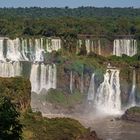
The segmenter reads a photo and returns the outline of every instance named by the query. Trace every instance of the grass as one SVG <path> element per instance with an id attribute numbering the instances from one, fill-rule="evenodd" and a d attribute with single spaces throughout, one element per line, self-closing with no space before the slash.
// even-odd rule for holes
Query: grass
<path id="1" fill-rule="evenodd" d="M 127 110 L 127 112 L 131 114 L 132 113 L 139 113 L 140 115 L 140 107 L 133 107 Z"/>

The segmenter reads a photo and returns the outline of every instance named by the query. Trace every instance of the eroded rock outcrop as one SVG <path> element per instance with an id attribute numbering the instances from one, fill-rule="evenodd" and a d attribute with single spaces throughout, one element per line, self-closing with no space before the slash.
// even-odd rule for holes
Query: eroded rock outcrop
<path id="1" fill-rule="evenodd" d="M 127 110 L 126 111 L 124 114 L 123 116 L 122 114 L 122 119 L 125 120 L 139 122 L 140 124 L 140 107 L 135 107 L 137 106 L 133 107 Z"/>
<path id="2" fill-rule="evenodd" d="M 82 136 L 76 140 L 103 140 L 99 138 L 98 137 L 95 131 L 92 131 L 86 134 L 87 135 Z"/>

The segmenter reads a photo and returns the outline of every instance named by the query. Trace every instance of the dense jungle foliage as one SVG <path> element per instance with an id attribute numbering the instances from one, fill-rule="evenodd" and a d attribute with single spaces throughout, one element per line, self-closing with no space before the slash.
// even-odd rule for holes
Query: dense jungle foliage
<path id="1" fill-rule="evenodd" d="M 72 119 L 66 118 L 55 118 L 53 119 L 43 118 L 40 112 L 34 113 L 31 110 L 30 104 L 31 98 L 31 86 L 29 80 L 21 77 L 16 77 L 18 78 L 0 78 L 0 87 L 1 91 L 0 98 L 0 139 L 3 140 L 21 140 L 19 139 L 28 140 L 59 140 L 65 139 L 70 140 L 75 140 L 75 139 L 79 140 L 78 138 L 89 133 L 90 135 L 90 130 L 85 128 L 77 121 Z"/>
<path id="2" fill-rule="evenodd" d="M 69 7 L 61 8 L 40 8 L 35 7 L 31 8 L 1 8 L 0 11 L 0 35 L 3 36 L 15 37 L 18 36 L 56 36 L 68 38 L 69 36 L 75 38 L 76 38 L 78 34 L 91 34 L 97 36 L 105 36 L 109 38 L 112 38 L 113 36 L 120 35 L 134 35 L 138 38 L 140 38 L 140 9 L 135 9 L 131 7 L 129 8 L 108 8 L 82 7 L 73 9 L 67 8 Z"/>
<path id="3" fill-rule="evenodd" d="M 111 17 L 113 16 L 114 18 L 119 17 L 136 17 L 140 16 L 140 9 L 136 9 L 132 7 L 124 8 L 111 8 L 107 7 L 101 8 L 91 7 L 87 7 L 71 8 L 67 7 L 61 8 L 55 8 L 57 7 L 51 8 L 46 8 L 33 7 L 29 8 L 0 8 L 0 16 L 3 17 L 9 18 L 10 17 L 19 17 L 36 18 L 44 18 L 61 17 L 67 17 L 65 16 L 74 17 L 100 17 L 98 16 L 105 17 Z"/>

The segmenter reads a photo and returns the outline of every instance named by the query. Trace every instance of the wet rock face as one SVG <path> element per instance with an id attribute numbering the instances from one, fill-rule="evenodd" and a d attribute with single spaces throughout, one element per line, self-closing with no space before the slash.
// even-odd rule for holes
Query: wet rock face
<path id="1" fill-rule="evenodd" d="M 124 114 L 124 116 L 123 114 L 121 118 L 124 120 L 132 121 L 139 122 L 140 124 L 140 107 L 133 107 L 127 110 L 126 111 Z"/>
<path id="2" fill-rule="evenodd" d="M 97 54 L 103 56 L 111 56 L 113 53 L 113 40 L 111 41 L 106 38 L 87 38 L 82 37 L 78 38 L 81 39 L 77 41 L 78 46 L 77 47 L 77 53 L 82 53 L 83 55 L 83 53 L 88 55 L 91 54 Z"/>
<path id="3" fill-rule="evenodd" d="M 140 74 L 140 69 L 126 68 L 127 69 L 123 68 L 125 69 L 122 68 L 120 74 L 120 84 L 121 94 L 122 104 L 123 106 L 127 106 L 128 105 L 129 95 L 131 94 L 132 90 L 132 89 L 135 83 L 136 88 L 135 86 L 135 90 L 136 102 L 139 103 L 140 101 L 140 76 L 139 72 Z M 135 76 L 134 73 L 134 69 L 135 71 Z M 135 78 L 135 82 L 134 80 Z"/>
<path id="4" fill-rule="evenodd" d="M 82 75 L 80 74 L 76 71 L 67 69 L 67 67 L 61 65 L 61 66 L 58 67 L 57 82 L 57 88 L 62 90 L 65 93 L 71 93 L 80 92 L 86 94 L 88 93 L 92 73 L 91 70 L 85 72 L 84 70 Z M 121 68 L 119 65 L 118 69 L 120 69 L 120 81 L 121 99 L 122 107 L 126 107 L 129 105 L 129 101 L 131 93 L 134 87 L 134 82 L 135 84 L 135 93 L 136 103 L 139 104 L 140 102 L 140 69 L 138 68 L 133 68 L 121 66 Z M 102 80 L 98 80 L 100 76 L 101 75 L 96 75 L 95 78 L 95 92 L 103 81 L 103 78 Z M 134 73 L 135 70 L 135 75 Z"/>
<path id="5" fill-rule="evenodd" d="M 72 75 L 71 76 L 71 71 L 67 71 L 64 69 L 59 69 L 58 72 L 57 79 L 60 79 L 57 82 L 57 88 L 62 90 L 66 92 L 67 93 L 72 92 L 70 91 L 70 87 L 72 88 L 73 92 L 75 91 L 84 92 L 82 93 L 87 93 L 88 91 L 88 90 L 90 83 L 90 78 L 91 80 L 90 76 L 91 78 L 90 74 L 86 73 L 88 74 L 83 74 L 83 76 L 76 72 L 72 71 Z M 71 84 L 73 85 L 70 85 Z"/>
<path id="6" fill-rule="evenodd" d="M 140 68 L 138 69 L 136 69 L 136 79 L 137 83 L 139 86 L 140 88 Z"/>

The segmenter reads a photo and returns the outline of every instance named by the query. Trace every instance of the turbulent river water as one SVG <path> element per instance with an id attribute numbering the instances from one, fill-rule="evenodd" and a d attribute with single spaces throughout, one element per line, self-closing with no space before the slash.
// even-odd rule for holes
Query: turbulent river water
<path id="1" fill-rule="evenodd" d="M 140 123 L 118 119 L 121 116 L 105 116 L 100 114 L 96 115 L 90 114 L 91 115 L 72 114 L 74 115 L 56 114 L 44 114 L 45 117 L 53 118 L 58 117 L 67 117 L 72 118 L 78 120 L 81 124 L 87 128 L 91 128 L 89 129 L 94 130 L 97 132 L 98 137 L 104 140 L 140 140 Z"/>
<path id="2" fill-rule="evenodd" d="M 115 120 L 115 118 L 113 117 L 97 117 L 99 118 L 90 119 L 89 121 L 85 121 L 81 119 L 80 121 L 84 126 L 89 127 L 93 130 L 95 130 L 97 132 L 98 136 L 104 140 L 140 140 L 140 123 L 134 122 L 125 121 L 121 120 Z"/>

